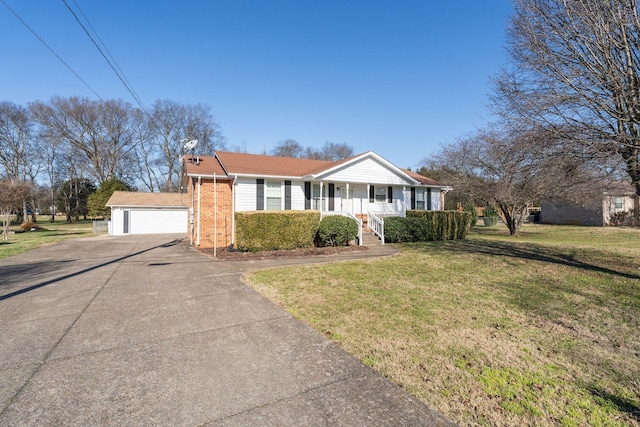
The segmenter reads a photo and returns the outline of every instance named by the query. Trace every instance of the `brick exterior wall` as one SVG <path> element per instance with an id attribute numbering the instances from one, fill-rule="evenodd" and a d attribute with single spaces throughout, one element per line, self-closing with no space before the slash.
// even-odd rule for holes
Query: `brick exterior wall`
<path id="1" fill-rule="evenodd" d="M 193 200 L 193 214 L 194 222 L 192 227 L 189 223 L 188 234 L 194 246 L 201 248 L 214 248 L 214 242 L 218 249 L 222 249 L 231 245 L 233 241 L 233 229 L 232 222 L 233 218 L 232 181 L 227 179 L 216 179 L 215 190 L 213 178 L 202 179 L 200 183 L 200 215 L 198 215 L 198 178 L 189 177 L 187 192 L 189 208 L 191 208 L 191 200 Z M 197 245 L 198 221 L 200 219 L 200 246 Z M 214 198 L 217 199 L 217 215 L 214 215 Z M 217 221 L 217 227 L 214 223 L 214 216 Z M 216 235 L 214 240 L 214 230 L 217 230 Z M 194 191 L 194 197 L 191 196 Z"/>

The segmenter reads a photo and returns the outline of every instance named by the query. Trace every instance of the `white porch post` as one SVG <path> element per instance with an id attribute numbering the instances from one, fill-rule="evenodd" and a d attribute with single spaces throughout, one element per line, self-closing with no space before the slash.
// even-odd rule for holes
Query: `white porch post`
<path id="1" fill-rule="evenodd" d="M 346 197 L 344 198 L 346 201 L 346 211 L 347 211 L 352 214 L 354 214 L 353 209 L 353 201 L 350 202 L 349 197 L 349 183 L 347 182 L 345 186 L 346 193 Z M 343 207 L 343 210 L 345 210 L 345 207 Z"/>
<path id="2" fill-rule="evenodd" d="M 367 184 L 367 189 L 365 199 L 367 202 L 367 213 L 368 213 L 370 209 L 369 205 L 370 203 L 370 198 L 369 200 L 370 194 L 370 184 Z"/>
<path id="3" fill-rule="evenodd" d="M 320 181 L 320 189 L 319 200 L 320 198 L 319 207 L 321 212 L 325 210 L 324 208 L 323 189 L 323 181 Z"/>
<path id="4" fill-rule="evenodd" d="M 402 193 L 403 197 L 402 205 L 403 211 L 403 217 L 406 217 L 407 205 L 406 198 L 407 200 L 406 193 L 406 187 L 407 186 L 403 185 L 403 189 Z"/>

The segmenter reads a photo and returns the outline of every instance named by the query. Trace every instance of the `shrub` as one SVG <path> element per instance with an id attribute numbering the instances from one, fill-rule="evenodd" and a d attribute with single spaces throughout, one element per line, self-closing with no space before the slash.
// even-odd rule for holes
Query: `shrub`
<path id="1" fill-rule="evenodd" d="M 255 211 L 253 212 L 239 212 L 235 213 L 236 223 L 236 249 L 254 252 L 270 250 L 286 250 L 313 247 L 320 220 L 320 211 Z"/>
<path id="2" fill-rule="evenodd" d="M 358 224 L 351 218 L 339 215 L 331 215 L 323 218 L 320 222 L 318 232 L 318 241 L 321 246 L 347 246 L 349 241 L 355 239 L 358 234 Z"/>
<path id="3" fill-rule="evenodd" d="M 397 242 L 422 241 L 447 240 L 464 239 L 470 227 L 471 216 L 468 212 L 445 211 L 407 211 L 407 218 L 395 217 L 389 217 L 384 219 L 385 241 L 390 243 Z"/>
<path id="4" fill-rule="evenodd" d="M 610 224 L 616 226 L 626 225 L 629 226 L 635 225 L 636 222 L 634 217 L 633 212 L 625 211 L 617 212 L 611 214 L 610 219 Z"/>
<path id="5" fill-rule="evenodd" d="M 496 207 L 490 204 L 488 204 L 484 209 L 484 225 L 487 226 L 493 226 L 497 224 L 499 219 L 498 211 L 497 211 Z"/>
<path id="6" fill-rule="evenodd" d="M 472 227 L 476 226 L 478 218 L 477 210 L 475 205 L 473 202 L 469 202 L 464 204 L 463 211 L 471 214 L 471 227 Z"/>
<path id="7" fill-rule="evenodd" d="M 390 243 L 415 241 L 414 239 L 412 222 L 414 222 L 414 218 L 390 217 L 384 218 L 384 229 L 385 241 Z"/>

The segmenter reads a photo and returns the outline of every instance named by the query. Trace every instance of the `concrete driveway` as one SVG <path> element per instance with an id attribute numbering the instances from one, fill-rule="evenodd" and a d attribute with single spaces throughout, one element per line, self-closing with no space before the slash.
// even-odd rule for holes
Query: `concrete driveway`
<path id="1" fill-rule="evenodd" d="M 182 235 L 156 235 L 150 236 L 100 237 L 71 240 L 0 261 L 0 425 L 129 425 L 193 426 L 198 425 L 261 426 L 448 425 L 450 422 L 242 283 L 239 276 L 248 269 L 303 262 L 308 260 L 248 261 L 214 261 L 190 247 Z M 377 251 L 348 254 L 345 259 L 376 255 Z M 310 262 L 324 262 L 342 257 L 316 257 Z"/>

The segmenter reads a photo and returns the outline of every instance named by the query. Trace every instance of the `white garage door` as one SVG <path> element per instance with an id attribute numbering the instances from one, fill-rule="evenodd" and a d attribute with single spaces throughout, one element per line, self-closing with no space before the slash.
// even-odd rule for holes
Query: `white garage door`
<path id="1" fill-rule="evenodd" d="M 129 213 L 130 234 L 149 234 L 172 233 L 187 233 L 187 209 L 131 209 Z"/>

